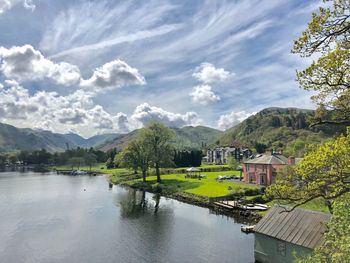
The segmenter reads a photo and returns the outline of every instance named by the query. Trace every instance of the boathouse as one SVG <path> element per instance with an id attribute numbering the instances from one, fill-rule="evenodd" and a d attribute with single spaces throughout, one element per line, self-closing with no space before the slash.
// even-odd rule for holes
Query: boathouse
<path id="1" fill-rule="evenodd" d="M 258 223 L 254 228 L 255 242 L 254 247 L 255 261 L 262 263 L 268 262 L 281 263 L 295 262 L 295 256 L 299 257 L 303 257 L 312 253 L 313 249 L 322 244 L 324 241 L 323 237 L 325 229 L 325 223 L 330 219 L 331 215 L 319 212 L 305 210 L 300 208 L 295 208 L 292 212 L 290 207 L 278 206 L 274 206 L 270 210 Z"/>

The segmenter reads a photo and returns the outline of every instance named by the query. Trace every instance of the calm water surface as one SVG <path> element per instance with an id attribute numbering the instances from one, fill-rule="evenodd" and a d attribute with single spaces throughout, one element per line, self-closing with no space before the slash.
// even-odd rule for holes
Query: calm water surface
<path id="1" fill-rule="evenodd" d="M 111 191 L 104 177 L 77 176 L 77 177 L 57 175 L 51 173 L 43 174 L 34 173 L 4 172 L 0 174 L 0 262 L 10 263 L 33 262 L 146 262 L 254 262 L 253 255 L 254 237 L 240 232 L 240 224 L 229 218 L 212 214 L 207 209 L 189 205 L 170 199 L 158 198 L 154 195 L 114 186 Z"/>

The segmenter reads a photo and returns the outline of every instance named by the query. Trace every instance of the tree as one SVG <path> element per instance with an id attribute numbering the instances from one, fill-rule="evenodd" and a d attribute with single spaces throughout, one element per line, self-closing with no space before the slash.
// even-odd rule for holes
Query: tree
<path id="1" fill-rule="evenodd" d="M 335 139 L 321 143 L 323 144 L 310 146 L 310 150 L 305 155 L 303 160 L 297 165 L 293 167 L 289 167 L 285 172 L 277 176 L 275 184 L 267 188 L 267 194 L 279 200 L 285 200 L 293 203 L 295 208 L 296 207 L 318 198 L 322 198 L 326 202 L 331 213 L 332 211 L 332 202 L 346 193 L 350 192 L 350 128 L 347 136 L 342 135 Z"/>
<path id="2" fill-rule="evenodd" d="M 78 167 L 77 168 L 78 171 L 80 167 L 84 162 L 84 159 L 81 157 L 74 157 L 70 159 L 69 162 L 71 165 L 73 170 L 74 166 Z"/>
<path id="3" fill-rule="evenodd" d="M 310 56 L 317 52 L 323 55 L 315 62 L 314 62 L 306 69 L 297 73 L 297 78 L 302 88 L 318 92 L 312 98 L 318 105 L 313 125 L 324 124 L 339 124 L 350 125 L 350 1 L 346 0 L 324 0 L 324 2 L 332 2 L 332 6 L 325 8 L 320 7 L 319 14 L 314 13 L 307 29 L 303 32 L 301 36 L 295 43 L 292 52 L 298 53 L 302 56 Z"/>
<path id="4" fill-rule="evenodd" d="M 299 157 L 303 156 L 303 155 L 305 148 L 305 142 L 299 139 L 298 139 L 294 141 L 293 146 L 293 155 L 297 157 Z"/>
<path id="5" fill-rule="evenodd" d="M 240 162 L 238 161 L 233 157 L 229 157 L 228 160 L 227 164 L 228 164 L 229 167 L 233 170 L 238 170 L 240 167 Z"/>
<path id="6" fill-rule="evenodd" d="M 7 159 L 7 156 L 6 155 L 0 154 L 0 168 L 5 167 Z"/>
<path id="7" fill-rule="evenodd" d="M 174 137 L 174 132 L 170 129 L 166 127 L 162 124 L 157 122 L 152 122 L 140 131 L 140 135 L 144 140 L 146 147 L 150 150 L 150 155 L 152 166 L 156 169 L 157 182 L 161 182 L 160 172 L 160 168 L 163 167 L 169 166 L 172 162 L 174 154 L 170 141 Z"/>
<path id="8" fill-rule="evenodd" d="M 137 138 L 130 142 L 124 150 L 119 154 L 117 158 L 117 162 L 121 163 L 122 166 L 133 169 L 136 174 L 139 167 L 142 173 L 143 181 L 145 182 L 151 159 L 150 149 L 145 138 L 140 134 Z"/>
<path id="9" fill-rule="evenodd" d="M 266 151 L 267 147 L 267 145 L 262 143 L 256 142 L 255 141 L 254 148 L 256 149 L 257 153 L 264 153 Z"/>
<path id="10" fill-rule="evenodd" d="M 85 160 L 85 164 L 89 166 L 89 169 L 91 175 L 91 172 L 92 166 L 96 164 L 97 160 L 96 161 L 96 157 L 93 153 L 89 152 L 91 153 L 87 153 L 84 158 Z"/>
<path id="11" fill-rule="evenodd" d="M 350 211 L 349 207 L 350 199 L 350 193 L 348 193 L 343 196 L 334 202 L 334 211 L 333 215 L 331 219 L 327 224 L 327 231 L 325 234 L 325 244 L 315 249 L 314 254 L 304 259 L 300 259 L 296 262 L 301 263 L 319 263 L 330 262 L 337 263 L 350 262 L 350 223 Z"/>

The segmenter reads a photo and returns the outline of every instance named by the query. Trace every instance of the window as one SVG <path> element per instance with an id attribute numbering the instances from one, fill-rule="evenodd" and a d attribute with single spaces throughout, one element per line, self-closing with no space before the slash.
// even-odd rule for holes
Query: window
<path id="1" fill-rule="evenodd" d="M 286 242 L 282 241 L 278 241 L 277 246 L 277 251 L 279 255 L 284 256 L 286 255 Z"/>

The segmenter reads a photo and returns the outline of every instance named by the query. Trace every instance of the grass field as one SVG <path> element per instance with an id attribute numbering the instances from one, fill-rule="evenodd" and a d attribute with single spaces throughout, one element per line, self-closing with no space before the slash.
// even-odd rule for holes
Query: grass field
<path id="1" fill-rule="evenodd" d="M 162 181 L 161 185 L 168 191 L 172 192 L 181 191 L 201 196 L 210 197 L 216 197 L 229 195 L 233 190 L 238 188 L 238 187 L 250 189 L 257 189 L 257 187 L 250 185 L 245 184 L 238 181 L 227 181 L 219 182 L 215 179 L 219 176 L 232 175 L 239 176 L 239 171 L 223 171 L 221 172 L 203 172 L 200 174 L 205 175 L 205 178 L 197 179 L 185 178 L 185 174 L 177 174 L 161 175 Z M 148 176 L 147 179 L 146 186 L 156 184 L 156 176 Z M 140 186 L 143 184 L 142 179 L 139 179 L 128 182 L 129 185 Z"/>

